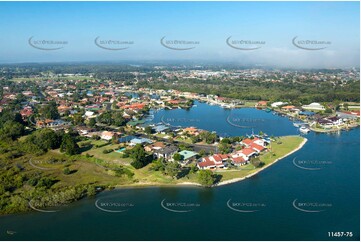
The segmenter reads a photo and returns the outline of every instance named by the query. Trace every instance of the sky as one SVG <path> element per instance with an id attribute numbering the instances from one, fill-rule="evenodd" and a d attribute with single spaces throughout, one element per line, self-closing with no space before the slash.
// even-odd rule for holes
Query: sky
<path id="1" fill-rule="evenodd" d="M 53 62 L 59 62 L 146 61 L 204 61 L 218 63 L 228 62 L 243 65 L 298 68 L 340 68 L 359 67 L 360 59 L 360 22 L 359 2 L 0 2 L 0 63 Z M 186 42 L 173 43 L 177 40 Z"/>

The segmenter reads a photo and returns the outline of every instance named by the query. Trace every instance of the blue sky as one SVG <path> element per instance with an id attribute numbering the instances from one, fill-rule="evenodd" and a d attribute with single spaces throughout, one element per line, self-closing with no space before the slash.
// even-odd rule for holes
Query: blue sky
<path id="1" fill-rule="evenodd" d="M 188 60 L 197 61 L 232 62 L 247 65 L 260 65 L 280 67 L 307 68 L 326 68 L 359 66 L 360 39 L 359 2 L 0 2 L 0 59 L 0 63 L 24 62 L 102 61 L 140 61 L 163 60 Z M 62 49 L 49 51 L 40 50 L 29 45 L 28 41 L 31 36 L 36 40 L 67 41 Z M 100 48 L 93 42 L 98 35 L 101 40 L 133 41 L 128 49 L 115 51 Z M 239 50 L 226 45 L 226 39 L 231 36 L 235 40 L 247 40 L 264 42 L 258 50 Z M 160 44 L 160 39 L 165 36 L 165 40 L 179 40 L 196 41 L 191 50 L 179 51 L 166 48 Z M 327 48 L 320 50 L 312 51 L 299 48 L 292 44 L 292 39 L 297 36 L 301 40 L 329 41 L 328 45 L 316 45 Z"/>

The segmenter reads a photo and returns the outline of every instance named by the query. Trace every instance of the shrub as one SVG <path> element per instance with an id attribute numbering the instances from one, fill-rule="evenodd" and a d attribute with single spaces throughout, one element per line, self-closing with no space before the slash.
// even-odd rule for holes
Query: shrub
<path id="1" fill-rule="evenodd" d="M 63 169 L 63 173 L 66 175 L 69 175 L 71 172 L 69 168 L 67 167 Z"/>

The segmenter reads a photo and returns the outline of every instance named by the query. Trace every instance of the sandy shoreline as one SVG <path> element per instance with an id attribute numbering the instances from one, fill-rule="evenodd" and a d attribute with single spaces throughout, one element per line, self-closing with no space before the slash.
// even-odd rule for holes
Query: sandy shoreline
<path id="1" fill-rule="evenodd" d="M 308 140 L 306 140 L 308 139 L 303 137 L 304 140 L 302 142 L 297 148 L 293 150 L 281 157 L 276 159 L 276 160 L 269 164 L 256 171 L 255 172 L 244 177 L 227 180 L 214 185 L 211 187 L 214 187 L 226 185 L 238 182 L 251 177 L 257 174 L 270 166 L 274 164 L 278 161 L 284 158 L 301 149 Z M 196 186 L 203 187 L 201 184 L 193 182 L 184 182 L 173 184 L 169 184 L 150 182 L 145 182 L 141 183 L 137 183 L 133 184 L 123 185 L 116 186 L 116 188 L 129 188 L 140 187 L 138 188 L 145 187 L 157 187 L 162 186 L 167 187 L 188 186 Z"/>
<path id="2" fill-rule="evenodd" d="M 301 149 L 308 140 L 306 140 L 308 139 L 303 137 L 304 139 L 302 143 L 295 149 L 293 150 L 281 157 L 276 159 L 276 160 L 269 164 L 265 166 L 253 173 L 241 178 L 237 178 L 225 181 L 219 183 L 214 185 L 215 186 L 220 186 L 229 184 L 233 183 L 238 182 L 251 177 L 257 174 L 270 166 L 274 164 L 278 161 L 284 158 Z"/>
<path id="3" fill-rule="evenodd" d="M 180 186 L 187 187 L 192 187 L 196 186 L 203 187 L 201 184 L 193 182 L 183 182 L 174 184 L 170 184 L 151 182 L 141 182 L 139 183 L 130 184 L 124 185 L 119 185 L 115 186 L 116 190 L 118 188 L 137 188 L 156 187 L 176 187 Z"/>

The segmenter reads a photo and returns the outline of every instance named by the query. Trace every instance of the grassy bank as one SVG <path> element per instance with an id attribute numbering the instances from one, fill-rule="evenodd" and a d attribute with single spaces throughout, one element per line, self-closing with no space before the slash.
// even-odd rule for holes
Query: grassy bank
<path id="1" fill-rule="evenodd" d="M 82 197 L 95 195 L 98 188 L 105 188 L 129 186 L 164 186 L 187 185 L 198 185 L 198 172 L 184 172 L 178 179 L 165 175 L 160 171 L 154 171 L 152 163 L 140 169 L 136 169 L 130 165 L 131 160 L 127 158 L 121 158 L 121 154 L 114 152 L 103 154 L 104 149 L 115 149 L 119 145 L 107 144 L 101 147 L 95 146 L 83 150 L 82 154 L 74 156 L 67 156 L 56 150 L 52 150 L 40 156 L 24 155 L 17 157 L 9 157 L 4 154 L 0 155 L 0 164 L 2 168 L 1 179 L 0 214 L 6 214 L 30 211 L 29 202 L 38 209 L 65 204 L 81 199 Z M 238 168 L 215 170 L 214 174 L 218 175 L 218 186 L 238 181 L 256 174 L 278 160 L 301 148 L 307 139 L 299 136 L 278 137 L 269 147 L 270 151 L 260 155 L 259 159 L 264 165 L 256 168 L 251 164 Z M 93 144 L 102 145 L 101 141 Z"/>

